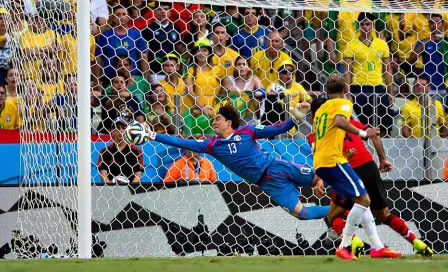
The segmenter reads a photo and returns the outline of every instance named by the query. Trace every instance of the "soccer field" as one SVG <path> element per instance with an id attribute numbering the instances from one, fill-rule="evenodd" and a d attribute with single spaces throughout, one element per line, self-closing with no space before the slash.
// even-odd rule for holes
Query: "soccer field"
<path id="1" fill-rule="evenodd" d="M 137 259 L 105 259 L 83 260 L 69 259 L 37 260 L 6 260 L 0 261 L 0 271 L 15 272 L 29 271 L 56 272 L 77 272 L 81 271 L 110 272 L 152 271 L 195 272 L 229 272 L 242 271 L 246 272 L 275 271 L 315 272 L 322 271 L 361 272 L 410 271 L 415 272 L 426 271 L 448 271 L 448 255 L 439 255 L 427 260 L 417 256 L 405 257 L 396 260 L 374 259 L 365 256 L 359 261 L 342 261 L 333 256 L 305 257 L 237 257 L 171 258 L 157 259 L 153 258 Z"/>

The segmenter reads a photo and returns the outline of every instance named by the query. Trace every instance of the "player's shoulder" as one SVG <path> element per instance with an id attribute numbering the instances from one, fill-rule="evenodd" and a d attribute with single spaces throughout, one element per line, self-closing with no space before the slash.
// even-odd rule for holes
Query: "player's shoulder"
<path id="1" fill-rule="evenodd" d="M 382 48 L 387 49 L 389 48 L 386 41 L 382 39 L 378 38 L 374 39 L 373 41 L 377 47 L 381 47 Z"/>

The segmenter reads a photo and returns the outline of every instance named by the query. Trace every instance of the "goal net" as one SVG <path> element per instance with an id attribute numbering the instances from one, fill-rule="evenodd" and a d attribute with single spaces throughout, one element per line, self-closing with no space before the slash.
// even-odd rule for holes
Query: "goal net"
<path id="1" fill-rule="evenodd" d="M 387 160 L 393 164 L 392 171 L 381 174 L 391 212 L 404 220 L 412 231 L 438 253 L 446 253 L 448 215 L 446 209 L 445 161 L 448 155 L 446 114 L 447 104 L 445 78 L 448 66 L 448 14 L 445 1 L 306 0 L 286 1 L 198 1 L 180 2 L 92 0 L 90 30 L 90 59 L 78 60 L 77 2 L 69 0 L 0 0 L 0 79 L 6 92 L 6 106 L 13 110 L 5 115 L 0 110 L 1 129 L 20 129 L 18 145 L 5 145 L 5 173 L 0 179 L 2 195 L 0 202 L 0 255 L 8 258 L 73 257 L 78 256 L 78 202 L 79 196 L 77 131 L 82 126 L 91 128 L 91 194 L 92 257 L 275 255 L 332 255 L 340 240 L 326 219 L 299 220 L 280 207 L 255 185 L 250 185 L 208 154 L 198 154 L 154 142 L 132 147 L 123 141 L 123 130 L 131 121 L 146 122 L 157 132 L 184 138 L 202 139 L 214 135 L 212 120 L 220 104 L 232 103 L 240 113 L 240 125 L 275 125 L 289 118 L 288 108 L 298 103 L 326 96 L 326 82 L 330 74 L 339 72 L 344 75 L 354 107 L 353 119 L 367 125 L 380 128 Z M 306 119 L 292 130 L 271 139 L 257 140 L 259 147 L 284 160 L 313 165 L 312 147 L 306 138 L 313 132 L 310 112 Z M 90 122 L 78 121 L 78 105 L 79 77 L 77 67 L 80 62 L 90 62 L 91 81 L 90 106 L 80 109 L 92 113 Z M 412 244 L 377 219 L 380 238 L 389 246 L 406 254 L 413 254 Z M 315 197 L 311 188 L 300 188 L 300 199 L 306 206 L 329 205 L 332 191 L 327 188 L 325 197 Z M 377 154 L 371 142 L 365 142 L 377 161 Z M 368 242 L 361 228 L 356 234 Z"/>

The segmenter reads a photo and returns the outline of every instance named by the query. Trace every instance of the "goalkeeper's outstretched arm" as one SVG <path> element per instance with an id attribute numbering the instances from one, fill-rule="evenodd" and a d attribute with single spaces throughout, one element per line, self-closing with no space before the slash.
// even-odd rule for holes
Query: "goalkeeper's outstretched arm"
<path id="1" fill-rule="evenodd" d="M 292 118 L 289 118 L 289 119 L 285 121 L 278 124 L 267 126 L 256 125 L 254 129 L 255 137 L 259 139 L 262 138 L 268 138 L 276 136 L 287 132 L 295 126 L 295 123 Z"/>
<path id="2" fill-rule="evenodd" d="M 198 153 L 206 153 L 208 140 L 199 140 L 199 141 L 188 139 L 182 139 L 174 136 L 170 136 L 165 134 L 158 134 L 154 132 L 150 132 L 149 137 L 151 139 L 158 142 L 175 147 L 187 149 Z"/>

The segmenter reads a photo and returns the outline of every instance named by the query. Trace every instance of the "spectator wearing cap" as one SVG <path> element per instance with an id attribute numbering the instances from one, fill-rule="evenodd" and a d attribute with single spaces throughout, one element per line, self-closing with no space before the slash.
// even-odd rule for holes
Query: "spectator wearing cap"
<path id="1" fill-rule="evenodd" d="M 100 124 L 98 129 L 100 133 L 105 134 L 110 133 L 113 128 L 113 121 L 119 118 L 129 123 L 135 120 L 141 123 L 145 122 L 145 118 L 140 106 L 140 101 L 136 98 L 132 97 L 131 93 L 126 89 L 125 76 L 118 74 L 113 78 L 111 86 L 112 94 L 104 96 L 100 101 L 102 110 L 102 121 Z"/>
<path id="2" fill-rule="evenodd" d="M 136 75 L 143 74 L 148 81 L 150 81 L 150 75 L 148 67 L 148 57 L 147 42 L 142 38 L 139 30 L 133 29 L 128 29 L 128 23 L 129 19 L 126 8 L 119 5 L 114 7 L 114 16 L 112 16 L 112 22 L 113 28 L 107 30 L 100 34 L 97 42 L 96 55 L 96 64 L 93 70 L 96 80 L 103 80 L 103 86 L 109 85 L 111 79 L 115 76 L 116 72 L 113 66 L 113 62 L 116 56 L 126 54 L 129 56 L 132 61 L 132 69 L 131 74 Z M 100 86 L 98 81 L 94 86 L 97 90 Z M 140 62 L 141 68 L 139 69 L 138 65 Z"/>
<path id="3" fill-rule="evenodd" d="M 217 23 L 212 26 L 211 40 L 213 44 L 213 58 L 212 60 L 214 65 L 218 65 L 222 67 L 225 71 L 226 76 L 232 76 L 234 71 L 236 58 L 239 56 L 237 52 L 226 46 L 229 40 L 229 36 L 226 31 L 226 28 L 221 23 Z"/>
<path id="4" fill-rule="evenodd" d="M 212 47 L 210 41 L 206 39 L 201 39 L 196 42 L 192 52 L 193 56 L 192 64 L 188 70 L 188 76 L 185 83 L 189 93 L 194 98 L 196 103 L 200 109 L 210 116 L 214 116 L 213 107 L 217 96 L 222 93 L 222 89 L 226 90 L 233 89 L 232 83 L 230 81 L 225 75 L 225 71 L 219 66 L 214 66 L 212 60 Z"/>
<path id="5" fill-rule="evenodd" d="M 288 61 L 292 61 L 290 57 L 286 53 L 282 51 L 284 45 L 283 40 L 277 32 L 272 32 L 268 34 L 267 44 L 268 48 L 264 50 L 258 51 L 250 60 L 250 66 L 254 73 L 261 81 L 263 87 L 266 88 L 274 82 L 278 81 L 278 71 L 276 68 L 280 66 L 283 62 Z"/>
<path id="6" fill-rule="evenodd" d="M 114 66 L 117 72 L 125 77 L 126 87 L 133 97 L 139 100 L 137 101 L 143 102 L 146 94 L 150 91 L 150 85 L 144 77 L 140 75 L 134 75 L 131 73 L 132 69 L 132 62 L 128 55 L 120 55 L 115 58 L 114 62 Z M 108 95 L 112 94 L 111 86 L 106 87 L 106 94 Z"/>
<path id="7" fill-rule="evenodd" d="M 97 167 L 101 177 L 101 181 L 106 184 L 112 184 L 117 176 L 123 176 L 133 183 L 138 183 L 141 181 L 142 173 L 144 170 L 143 158 L 142 151 L 137 147 L 126 142 L 123 137 L 124 132 L 127 126 L 126 122 L 120 119 L 114 120 L 112 135 L 113 143 L 101 149 L 97 163 Z"/>
<path id="8" fill-rule="evenodd" d="M 279 79 L 268 87 L 267 91 L 268 95 L 279 94 L 283 94 L 285 95 L 285 99 L 279 101 L 280 102 L 281 110 L 276 114 L 278 115 L 267 113 L 270 123 L 274 124 L 285 120 L 283 113 L 288 110 L 289 107 L 295 107 L 297 103 L 307 102 L 311 102 L 311 97 L 300 83 L 294 81 L 294 75 L 296 72 L 296 65 L 290 60 L 284 62 L 279 64 L 276 68 L 279 72 Z M 289 131 L 293 136 L 296 131 L 295 127 Z M 286 98 L 289 98 L 289 105 L 284 102 Z"/>
<path id="9" fill-rule="evenodd" d="M 154 14 L 156 20 L 142 31 L 142 36 L 147 42 L 150 49 L 148 55 L 150 62 L 150 69 L 152 76 L 152 81 L 157 82 L 164 77 L 161 63 L 162 58 L 168 54 L 175 52 L 175 47 L 180 40 L 180 35 L 179 30 L 169 19 L 172 4 L 167 2 L 157 2 Z"/>
<path id="10" fill-rule="evenodd" d="M 217 179 L 216 171 L 214 169 L 212 162 L 206 158 L 200 156 L 199 153 L 186 149 L 184 149 L 185 155 L 181 158 L 175 161 L 168 170 L 163 181 L 167 183 L 169 182 L 184 181 L 202 181 L 215 182 Z"/>
<path id="11" fill-rule="evenodd" d="M 244 25 L 242 25 L 235 36 L 233 36 L 232 43 L 232 48 L 238 52 L 242 57 L 248 58 L 252 57 L 255 51 L 262 49 L 266 49 L 268 47 L 267 43 L 268 35 L 271 31 L 264 27 L 259 25 L 257 15 L 258 14 L 257 9 L 249 7 L 245 7 L 240 9 L 240 14 L 244 15 Z"/>
<path id="12" fill-rule="evenodd" d="M 158 82 L 163 88 L 166 94 L 171 97 L 170 102 L 168 106 L 173 112 L 177 112 L 184 116 L 185 109 L 191 108 L 194 104 L 194 100 L 188 92 L 185 85 L 184 81 L 178 71 L 179 67 L 180 60 L 178 56 L 174 54 L 167 54 L 162 60 L 162 66 L 164 78 Z M 180 97 L 179 101 L 180 105 L 175 105 L 175 100 L 174 96 L 178 96 Z M 176 111 L 176 106 L 180 106 L 178 107 Z"/>

